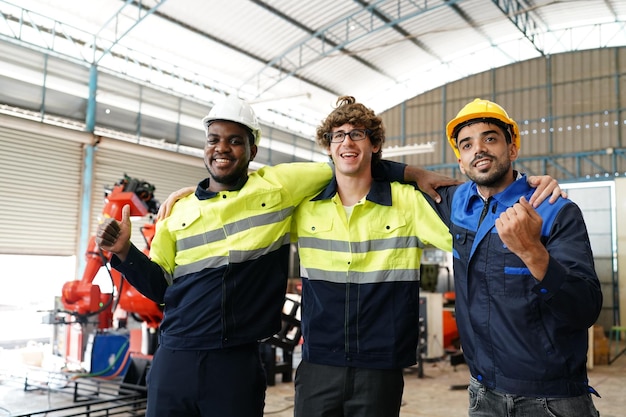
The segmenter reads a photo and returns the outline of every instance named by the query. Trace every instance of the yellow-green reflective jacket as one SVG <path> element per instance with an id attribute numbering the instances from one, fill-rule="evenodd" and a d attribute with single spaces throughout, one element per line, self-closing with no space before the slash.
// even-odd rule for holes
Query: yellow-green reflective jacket
<path id="1" fill-rule="evenodd" d="M 298 239 L 300 261 L 303 272 L 302 327 L 304 340 L 303 359 L 320 364 L 385 369 L 403 368 L 416 363 L 419 311 L 419 269 L 422 250 L 426 243 L 451 252 L 451 239 L 448 229 L 420 192 L 408 185 L 375 181 L 366 198 L 355 205 L 349 220 L 336 192 L 336 183 L 334 179 L 325 190 L 313 199 L 301 204 L 294 214 L 294 231 Z"/>
<path id="2" fill-rule="evenodd" d="M 280 329 L 280 316 L 286 289 L 292 213 L 296 205 L 322 189 L 332 177 L 332 170 L 328 163 L 292 163 L 263 168 L 251 174 L 241 190 L 214 193 L 206 191 L 207 179 L 201 183 L 195 193 L 180 200 L 174 205 L 171 215 L 157 224 L 156 234 L 152 242 L 151 258 L 164 270 L 169 285 L 163 286 L 163 275 L 145 276 L 146 267 L 136 272 L 131 283 L 152 299 L 164 303 L 164 316 L 161 326 L 160 344 L 172 349 L 211 349 L 248 343 L 269 337 Z"/>

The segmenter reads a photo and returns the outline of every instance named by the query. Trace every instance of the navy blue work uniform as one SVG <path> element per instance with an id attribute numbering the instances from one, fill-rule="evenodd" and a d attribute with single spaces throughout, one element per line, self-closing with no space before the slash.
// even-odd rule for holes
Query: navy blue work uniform
<path id="1" fill-rule="evenodd" d="M 542 220 L 541 239 L 550 256 L 547 272 L 541 281 L 535 279 L 520 258 L 504 245 L 495 227 L 496 219 L 523 196 L 529 200 L 533 191 L 523 174 L 504 190 L 486 200 L 479 195 L 475 182 L 468 182 L 459 186 L 438 188 L 443 203 L 434 205 L 450 228 L 453 241 L 453 263 L 456 297 L 455 311 L 463 351 L 472 376 L 470 387 L 470 402 L 477 402 L 484 393 L 510 397 L 512 401 L 551 400 L 562 403 L 567 399 L 592 404 L 588 394 L 596 392 L 588 384 L 586 364 L 588 341 L 588 329 L 597 320 L 602 304 L 602 294 L 583 217 L 579 207 L 570 200 L 561 198 L 553 204 L 546 200 L 536 209 Z"/>

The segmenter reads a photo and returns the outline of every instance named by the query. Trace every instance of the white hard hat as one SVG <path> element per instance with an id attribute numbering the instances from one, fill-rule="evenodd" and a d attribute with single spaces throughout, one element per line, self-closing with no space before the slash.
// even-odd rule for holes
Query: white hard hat
<path id="1" fill-rule="evenodd" d="M 261 129 L 257 118 L 252 108 L 247 102 L 240 98 L 234 96 L 230 96 L 222 101 L 214 105 L 207 116 L 201 120 L 205 130 L 205 134 L 208 134 L 208 128 L 210 123 L 216 120 L 223 120 L 235 122 L 242 124 L 249 128 L 254 135 L 255 145 L 259 144 L 261 136 Z"/>

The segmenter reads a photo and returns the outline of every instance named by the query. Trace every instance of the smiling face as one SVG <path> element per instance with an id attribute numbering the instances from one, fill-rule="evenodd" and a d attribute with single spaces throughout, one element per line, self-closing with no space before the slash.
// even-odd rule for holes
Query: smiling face
<path id="1" fill-rule="evenodd" d="M 249 163 L 254 159 L 257 149 L 256 145 L 251 145 L 250 133 L 247 128 L 239 123 L 218 120 L 211 123 L 208 128 L 207 139 L 204 150 L 204 161 L 211 177 L 209 184 L 209 191 L 237 190 L 247 179 Z"/>
<path id="2" fill-rule="evenodd" d="M 349 135 L 345 135 L 343 142 L 339 143 L 331 143 L 328 152 L 334 163 L 337 175 L 354 176 L 359 176 L 364 173 L 370 174 L 371 170 L 372 155 L 380 150 L 380 146 L 373 146 L 368 135 L 364 140 L 357 141 L 353 141 Z M 365 129 L 361 126 L 357 126 L 347 123 L 340 126 L 333 128 L 332 132 L 342 131 L 347 133 L 355 129 Z"/>
<path id="3" fill-rule="evenodd" d="M 465 126 L 458 132 L 457 141 L 458 148 L 460 152 L 459 165 L 461 172 L 477 184 L 479 189 L 484 197 L 488 197 L 501 191 L 514 181 L 512 169 L 512 162 L 518 157 L 518 150 L 512 143 L 508 143 L 506 137 L 500 127 L 490 123 L 479 122 Z"/>

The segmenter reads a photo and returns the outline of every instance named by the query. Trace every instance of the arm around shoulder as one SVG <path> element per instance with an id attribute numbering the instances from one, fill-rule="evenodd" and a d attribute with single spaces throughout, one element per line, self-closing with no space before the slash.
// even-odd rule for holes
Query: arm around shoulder
<path id="1" fill-rule="evenodd" d="M 446 186 L 450 186 L 462 184 L 463 182 L 436 172 L 413 166 L 407 165 L 405 172 L 405 181 L 415 182 L 418 186 L 420 190 L 429 196 L 437 203 L 441 203 L 441 197 L 437 191 L 438 188 Z"/>

